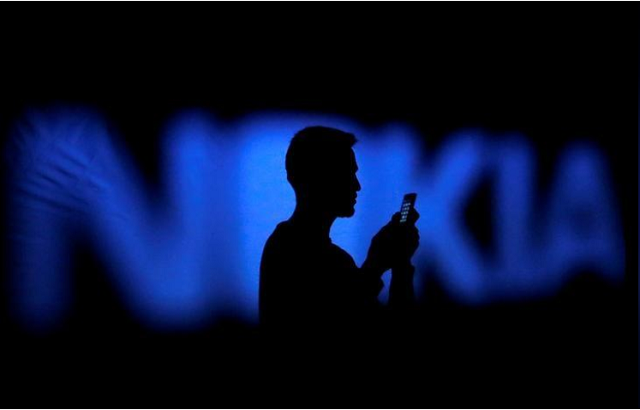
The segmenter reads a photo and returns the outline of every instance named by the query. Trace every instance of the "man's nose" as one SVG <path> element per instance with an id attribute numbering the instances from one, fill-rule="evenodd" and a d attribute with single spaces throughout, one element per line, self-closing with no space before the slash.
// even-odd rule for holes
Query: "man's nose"
<path id="1" fill-rule="evenodd" d="M 361 186 L 357 177 L 355 179 L 355 188 L 356 192 L 360 191 L 361 190 Z"/>

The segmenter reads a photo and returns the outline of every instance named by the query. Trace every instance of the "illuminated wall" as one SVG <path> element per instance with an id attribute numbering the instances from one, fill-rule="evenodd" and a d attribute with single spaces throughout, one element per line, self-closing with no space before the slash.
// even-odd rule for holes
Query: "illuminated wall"
<path id="1" fill-rule="evenodd" d="M 449 136 L 436 152 L 422 153 L 421 136 L 403 123 L 371 129 L 342 118 L 290 112 L 255 115 L 229 123 L 219 123 L 207 112 L 187 111 L 168 121 L 162 139 L 162 195 L 153 195 L 127 151 L 120 146 L 102 115 L 82 109 L 58 108 L 27 113 L 17 124 L 3 153 L 10 170 L 7 214 L 12 304 L 15 316 L 29 329 L 47 331 L 62 322 L 68 313 L 73 296 L 71 251 L 78 240 L 87 240 L 104 263 L 125 307 L 142 323 L 154 329 L 194 329 L 208 325 L 223 313 L 256 322 L 259 268 L 262 247 L 277 223 L 289 217 L 294 207 L 294 194 L 285 179 L 284 156 L 292 134 L 307 125 L 328 125 L 355 133 L 359 140 L 355 148 L 362 187 L 354 218 L 337 220 L 332 231 L 333 240 L 352 254 L 357 263 L 363 262 L 371 238 L 399 207 L 404 192 L 417 191 L 421 245 L 415 257 L 418 289 L 422 288 L 429 263 L 449 295 L 465 305 L 543 297 L 554 293 L 579 269 L 593 270 L 614 283 L 622 280 L 626 267 L 618 204 L 613 196 L 606 158 L 597 147 L 587 142 L 568 145 L 557 163 L 551 192 L 536 192 L 536 154 L 524 135 L 488 135 L 480 130 L 462 130 Z M 483 178 L 492 181 L 492 223 L 496 254 L 483 253 L 463 222 L 463 209 Z"/>

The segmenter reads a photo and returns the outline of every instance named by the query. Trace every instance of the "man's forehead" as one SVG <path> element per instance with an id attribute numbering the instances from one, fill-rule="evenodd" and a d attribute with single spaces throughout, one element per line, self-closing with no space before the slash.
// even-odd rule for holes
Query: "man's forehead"
<path id="1" fill-rule="evenodd" d="M 347 150 L 343 150 L 339 152 L 335 152 L 331 159 L 330 167 L 334 169 L 339 170 L 342 172 L 347 171 L 357 171 L 358 167 L 356 158 L 355 153 L 352 149 Z"/>
<path id="2" fill-rule="evenodd" d="M 354 150 L 352 149 L 350 149 L 351 166 L 357 171 L 358 170 L 358 166 Z"/>
<path id="3" fill-rule="evenodd" d="M 358 166 L 356 157 L 355 153 L 353 149 L 349 149 L 349 150 L 343 158 L 345 158 L 343 163 L 345 167 L 348 167 L 348 169 L 352 169 L 356 171 L 358 170 Z"/>

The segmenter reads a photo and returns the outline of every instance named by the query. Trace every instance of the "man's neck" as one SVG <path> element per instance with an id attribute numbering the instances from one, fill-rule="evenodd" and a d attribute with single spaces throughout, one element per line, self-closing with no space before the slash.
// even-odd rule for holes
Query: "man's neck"
<path id="1" fill-rule="evenodd" d="M 302 206 L 296 206 L 296 208 L 290 219 L 291 222 L 304 229 L 311 235 L 329 239 L 330 237 L 330 229 L 337 216 L 329 215 L 325 212 L 323 212 Z"/>

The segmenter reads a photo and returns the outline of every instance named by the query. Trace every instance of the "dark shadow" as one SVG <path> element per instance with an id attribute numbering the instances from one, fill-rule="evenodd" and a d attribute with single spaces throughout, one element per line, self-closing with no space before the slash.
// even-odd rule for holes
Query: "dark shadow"
<path id="1" fill-rule="evenodd" d="M 361 188 L 357 175 L 358 167 L 353 147 L 356 142 L 355 135 L 335 129 L 317 126 L 306 128 L 298 132 L 291 141 L 286 158 L 287 178 L 296 193 L 296 207 L 292 216 L 279 224 L 266 243 L 262 257 L 260 279 L 260 318 L 262 327 L 271 335 L 327 337 L 338 337 L 342 344 L 346 338 L 357 338 L 374 330 L 398 312 L 408 312 L 414 304 L 413 281 L 414 268 L 409 260 L 418 246 L 418 231 L 414 224 L 418 217 L 417 211 L 412 210 L 408 223 L 399 223 L 399 213 L 373 237 L 366 261 L 359 268 L 348 253 L 332 242 L 330 235 L 331 226 L 338 217 L 352 217 L 356 210 L 357 194 Z M 381 275 L 392 268 L 389 306 L 380 305 L 377 297 L 383 286 Z"/>

